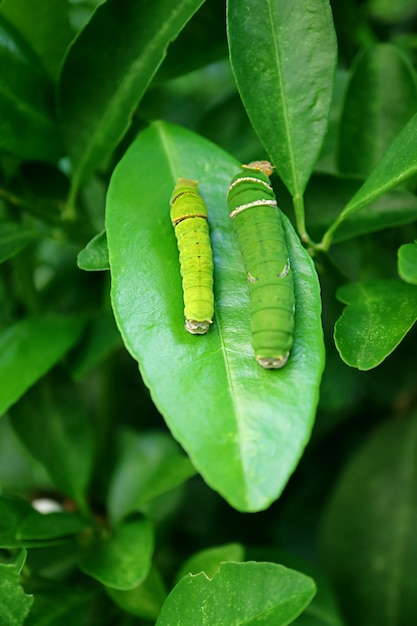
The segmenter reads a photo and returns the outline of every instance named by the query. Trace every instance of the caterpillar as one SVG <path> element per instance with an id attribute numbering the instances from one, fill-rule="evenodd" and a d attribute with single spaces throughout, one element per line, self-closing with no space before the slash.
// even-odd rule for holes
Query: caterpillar
<path id="1" fill-rule="evenodd" d="M 180 268 L 182 279 L 184 305 L 185 329 L 192 334 L 204 334 L 208 331 L 214 315 L 213 275 L 213 258 L 209 235 L 208 216 L 207 208 L 198 191 L 198 181 L 179 178 L 170 198 L 170 215 L 175 231 L 179 252 Z"/>
<path id="2" fill-rule="evenodd" d="M 272 173 L 274 167 L 267 161 L 255 161 L 242 166 L 242 171 L 233 178 L 227 193 L 228 206 L 246 270 L 249 287 L 251 339 L 256 359 L 261 366 L 268 369 L 284 367 L 287 362 L 293 343 L 295 302 L 292 272 L 280 213 L 269 177 Z"/>

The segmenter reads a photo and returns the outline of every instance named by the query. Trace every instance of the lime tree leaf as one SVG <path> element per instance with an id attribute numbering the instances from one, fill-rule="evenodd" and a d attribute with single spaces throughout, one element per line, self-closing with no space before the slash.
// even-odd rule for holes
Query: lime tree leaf
<path id="1" fill-rule="evenodd" d="M 39 236 L 37 232 L 25 227 L 20 224 L 12 222 L 0 221 L 0 264 L 12 257 L 25 247 L 31 242 Z"/>
<path id="2" fill-rule="evenodd" d="M 211 579 L 219 569 L 222 562 L 243 562 L 245 555 L 244 547 L 240 544 L 232 543 L 205 549 L 191 556 L 182 566 L 176 577 L 177 582 L 184 576 L 190 574 L 194 575 L 203 572 Z"/>
<path id="3" fill-rule="evenodd" d="M 136 518 L 125 522 L 116 529 L 111 536 L 96 544 L 81 561 L 79 565 L 82 571 L 107 586 L 121 590 L 127 590 L 135 587 L 145 580 L 150 570 L 153 547 L 153 529 L 149 520 Z"/>
<path id="4" fill-rule="evenodd" d="M 53 114 L 51 104 L 53 100 L 53 87 L 40 61 L 19 32 L 0 15 L 0 65 L 2 69 L 0 79 L 0 150 L 21 158 L 49 161 L 56 161 L 62 154 L 62 145 Z"/>
<path id="5" fill-rule="evenodd" d="M 331 497 L 324 515 L 320 536 L 321 551 L 325 565 L 337 590 L 342 609 L 349 623 L 358 626 L 368 626 L 372 624 L 413 626 L 415 622 L 415 603 L 417 544 L 415 521 L 417 514 L 417 418 L 413 417 L 392 421 L 385 424 L 376 431 L 351 461 L 341 476 Z"/>
<path id="6" fill-rule="evenodd" d="M 166 588 L 163 580 L 159 573 L 155 567 L 151 567 L 148 575 L 144 581 L 139 585 L 129 590 L 121 590 L 109 587 L 105 588 L 109 596 L 125 611 L 129 613 L 148 620 L 156 620 L 167 594 Z"/>
<path id="7" fill-rule="evenodd" d="M 77 257 L 77 264 L 79 268 L 88 271 L 100 271 L 109 269 L 109 265 L 106 232 L 104 231 L 98 234 L 88 243 L 84 249 L 80 251 Z"/>
<path id="8" fill-rule="evenodd" d="M 73 194 L 77 190 L 81 182 L 89 177 L 121 139 L 129 126 L 132 113 L 166 54 L 168 44 L 174 39 L 204 0 L 161 0 L 156 3 L 141 3 L 136 0 L 125 0 L 122 9 L 119 0 L 108 0 L 97 8 L 90 21 L 71 46 L 62 68 L 59 92 L 60 115 L 65 141 L 72 161 L 73 173 Z"/>
<path id="9" fill-rule="evenodd" d="M 279 175 L 293 196 L 302 195 L 319 154 L 329 117 L 337 55 L 335 34 L 329 0 L 302 0 L 295 3 L 284 0 L 266 0 L 258 4 L 248 0 L 228 0 L 227 11 L 229 48 L 232 67 L 241 97 L 253 126 L 276 168 Z"/>
<path id="10" fill-rule="evenodd" d="M 397 47 L 389 43 L 382 43 L 368 48 L 361 54 L 353 70 L 347 91 L 340 126 L 340 136 L 338 160 L 340 172 L 367 176 L 377 163 L 395 138 L 417 109 L 417 83 L 415 73 L 410 63 Z"/>
<path id="11" fill-rule="evenodd" d="M 113 522 L 117 522 L 129 513 L 139 510 L 151 500 L 175 488 L 180 485 L 196 473 L 194 468 L 190 461 L 180 450 L 177 444 L 167 435 L 163 433 L 136 433 L 126 432 L 122 438 L 120 454 L 115 466 L 108 492 L 108 510 Z"/>
<path id="12" fill-rule="evenodd" d="M 32 595 L 26 595 L 20 585 L 19 577 L 19 573 L 15 565 L 0 563 L 0 613 L 2 626 L 23 626 L 25 619 L 28 615 L 34 599 Z"/>
<path id="13" fill-rule="evenodd" d="M 138 361 L 144 379 L 160 412 L 204 479 L 238 509 L 246 511 L 266 508 L 280 494 L 297 463 L 310 436 L 324 360 L 320 292 L 314 265 L 288 222 L 284 221 L 294 275 L 296 297 L 295 342 L 289 362 L 281 371 L 265 370 L 256 363 L 251 346 L 247 280 L 226 204 L 226 192 L 232 176 L 241 169 L 234 159 L 206 140 L 184 129 L 157 122 L 139 136 L 129 149 L 115 170 L 108 193 L 106 219 L 112 282 L 112 301 L 116 319 L 127 348 Z M 211 238 L 214 253 L 215 312 L 213 324 L 206 336 L 192 336 L 184 330 L 183 303 L 177 246 L 169 215 L 169 199 L 178 176 L 199 180 L 201 193 L 208 207 Z"/>
<path id="14" fill-rule="evenodd" d="M 0 8 L 0 14 L 10 21 L 24 36 L 41 59 L 51 76 L 55 76 L 58 72 L 65 51 L 74 35 L 68 19 L 68 0 L 32 0 L 28 4 L 27 0 L 2 0 Z"/>
<path id="15" fill-rule="evenodd" d="M 408 283 L 415 285 L 417 285 L 417 242 L 409 244 L 405 244 L 400 247 L 398 251 L 398 271 L 401 278 Z"/>
<path id="16" fill-rule="evenodd" d="M 211 579 L 204 573 L 184 577 L 176 586 L 165 601 L 157 621 L 156 626 L 170 626 L 174 623 L 201 624 L 207 623 L 211 626 L 222 626 L 226 624 L 243 625 L 285 626 L 293 621 L 309 603 L 315 594 L 315 586 L 312 579 L 300 573 L 277 564 L 260 562 L 247 562 L 245 563 L 223 563 L 216 574 Z"/>
<path id="17" fill-rule="evenodd" d="M 31 386 L 62 358 L 65 353 L 74 345 L 80 336 L 84 323 L 81 318 L 69 317 L 45 317 L 41 318 L 29 318 L 17 323 L 0 333 L 0 379 L 2 383 L 0 387 L 0 416 L 26 392 L 29 387 Z"/>
<path id="18" fill-rule="evenodd" d="M 339 289 L 337 293 L 338 300 L 348 305 L 335 325 L 334 335 L 336 346 L 342 359 L 350 366 L 363 370 L 369 370 L 380 364 L 397 346 L 416 321 L 417 317 L 417 288 L 399 281 L 389 280 L 378 280 L 368 282 L 348 284 Z"/>

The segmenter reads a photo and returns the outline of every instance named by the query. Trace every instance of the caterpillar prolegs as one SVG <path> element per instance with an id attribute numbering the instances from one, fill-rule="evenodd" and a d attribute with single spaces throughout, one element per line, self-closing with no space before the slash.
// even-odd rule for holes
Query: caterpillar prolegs
<path id="1" fill-rule="evenodd" d="M 212 322 L 214 311 L 213 280 L 213 260 L 209 234 L 207 207 L 199 193 L 197 181 L 179 178 L 171 196 L 170 205 L 171 209 L 170 214 L 178 244 L 184 303 L 185 329 L 192 334 L 205 334 Z"/>
<path id="2" fill-rule="evenodd" d="M 274 192 L 269 177 L 273 168 L 268 161 L 257 161 L 242 166 L 242 171 L 233 178 L 228 191 L 228 205 L 246 270 L 249 287 L 252 345 L 258 362 L 265 368 L 280 368 L 286 365 L 293 343 L 295 301 L 291 267 L 281 217 Z"/>

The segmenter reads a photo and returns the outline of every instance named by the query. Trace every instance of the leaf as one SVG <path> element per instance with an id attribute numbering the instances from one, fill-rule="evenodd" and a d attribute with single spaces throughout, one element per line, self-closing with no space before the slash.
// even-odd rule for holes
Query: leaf
<path id="1" fill-rule="evenodd" d="M 81 318 L 46 316 L 42 318 L 28 318 L 17 323 L 0 333 L 0 378 L 2 382 L 0 389 L 0 415 L 4 414 L 6 410 L 22 396 L 27 390 L 31 386 L 59 361 L 80 336 L 84 323 Z"/>
<path id="2" fill-rule="evenodd" d="M 27 449 L 45 467 L 52 482 L 65 494 L 74 499 L 81 509 L 85 510 L 85 492 L 90 480 L 93 463 L 93 434 L 91 422 L 88 417 L 87 409 L 78 391 L 65 376 L 60 377 L 56 371 L 53 378 L 45 380 L 39 385 L 30 390 L 20 402 L 13 407 L 10 412 L 12 426 Z"/>
<path id="3" fill-rule="evenodd" d="M 22 542 L 31 541 L 47 540 L 67 537 L 78 534 L 87 524 L 86 520 L 77 514 L 64 511 L 42 514 L 33 509 L 16 528 L 16 538 Z"/>
<path id="4" fill-rule="evenodd" d="M 0 562 L 0 604 L 1 626 L 23 626 L 24 621 L 29 612 L 34 599 L 33 596 L 26 595 L 20 585 L 18 572 L 15 565 L 7 565 Z"/>
<path id="5" fill-rule="evenodd" d="M 340 217 L 341 221 L 349 215 L 351 215 L 416 174 L 417 174 L 417 114 L 415 114 L 398 135 L 367 179 L 364 183 L 346 205 Z"/>
<path id="6" fill-rule="evenodd" d="M 126 346 L 139 363 L 142 374 L 156 404 L 174 435 L 189 454 L 194 465 L 208 483 L 238 509 L 252 511 L 266 508 L 281 492 L 298 461 L 309 436 L 316 406 L 324 356 L 320 315 L 321 305 L 317 277 L 311 260 L 286 220 L 285 225 L 294 275 L 296 295 L 296 325 L 294 349 L 286 367 L 279 371 L 266 371 L 256 363 L 250 343 L 249 300 L 246 277 L 226 204 L 226 192 L 231 179 L 240 169 L 234 159 L 206 140 L 184 129 L 157 122 L 137 138 L 119 164 L 112 178 L 107 200 L 106 219 L 112 280 L 112 299 L 115 316 Z M 200 190 L 208 207 L 215 268 L 215 317 L 209 333 L 203 337 L 192 336 L 184 330 L 183 305 L 177 246 L 169 215 L 169 199 L 178 175 L 200 181 Z M 138 166 L 143 174 L 137 177 Z"/>
<path id="7" fill-rule="evenodd" d="M 257 4 L 249 0 L 228 0 L 227 24 L 231 63 L 241 97 L 254 128 L 276 168 L 279 175 L 293 196 L 302 195 L 319 154 L 329 117 L 337 55 L 335 34 L 328 0 L 301 0 L 296 3 L 285 0 L 268 0 Z"/>
<path id="8" fill-rule="evenodd" d="M 37 57 L 16 29 L 0 15 L 0 64 L 3 69 L 0 80 L 0 150 L 21 158 L 55 162 L 62 154 L 61 140 L 55 122 L 51 105 L 53 94 L 53 87 Z"/>
<path id="9" fill-rule="evenodd" d="M 166 54 L 167 47 L 204 0 L 161 0 L 156 3 L 145 3 L 134 0 L 125 0 L 122 9 L 119 0 L 108 0 L 96 9 L 91 19 L 70 48 L 62 69 L 59 91 L 60 117 L 65 140 L 72 161 L 73 173 L 73 195 L 84 180 L 88 178 L 115 147 L 129 126 L 132 113 Z"/>
<path id="10" fill-rule="evenodd" d="M 295 571 L 273 563 L 263 563 L 247 562 L 245 563 L 223 563 L 216 574 L 210 579 L 203 573 L 185 576 L 176 586 L 165 601 L 157 621 L 156 626 L 170 626 L 174 623 L 205 624 L 212 626 L 222 626 L 226 624 L 241 625 L 265 625 L 284 626 L 290 623 L 308 605 L 315 593 L 315 586 L 313 580 Z"/>
<path id="11" fill-rule="evenodd" d="M 151 567 L 150 571 L 146 579 L 138 586 L 128 590 L 121 590 L 109 587 L 106 587 L 106 591 L 111 598 L 116 603 L 125 611 L 129 613 L 148 620 L 156 620 L 167 594 L 164 582 L 155 567 Z"/>
<path id="12" fill-rule="evenodd" d="M 77 264 L 79 268 L 88 271 L 100 271 L 109 269 L 109 265 L 106 232 L 104 231 L 98 234 L 90 241 L 88 243 L 84 249 L 79 252 L 77 259 Z"/>
<path id="13" fill-rule="evenodd" d="M 359 174 L 366 177 L 378 162 L 397 135 L 415 112 L 417 107 L 417 83 L 415 73 L 410 63 L 397 47 L 389 43 L 381 43 L 368 48 L 361 54 L 354 67 L 346 95 L 340 126 L 340 136 L 338 160 L 341 172 Z"/>
<path id="14" fill-rule="evenodd" d="M 398 251 L 398 272 L 401 278 L 408 283 L 415 285 L 417 285 L 417 242 L 405 244 L 400 247 Z"/>
<path id="15" fill-rule="evenodd" d="M 178 582 L 182 577 L 189 575 L 195 575 L 201 572 L 205 573 L 207 577 L 212 578 L 220 568 L 222 562 L 242 562 L 245 555 L 243 545 L 236 543 L 232 543 L 210 548 L 201 551 L 193 555 L 183 563 L 180 570 L 175 577 Z"/>
<path id="16" fill-rule="evenodd" d="M 18 498 L 7 496 L 0 496 L 0 547 L 12 549 L 21 547 L 25 544 L 16 538 L 16 529 L 26 518 L 33 510 L 30 504 L 25 500 Z"/>
<path id="17" fill-rule="evenodd" d="M 35 231 L 25 227 L 18 223 L 12 222 L 0 221 L 0 263 L 2 263 L 16 254 L 39 236 Z"/>
<path id="18" fill-rule="evenodd" d="M 108 492 L 108 511 L 113 522 L 118 522 L 128 514 L 141 509 L 149 501 L 177 487 L 195 474 L 195 470 L 188 458 L 181 453 L 177 444 L 167 435 L 163 433 L 152 432 L 140 434 L 125 432 L 122 441 L 121 451 L 113 473 Z"/>
<path id="19" fill-rule="evenodd" d="M 416 490 L 417 486 L 417 420 L 414 414 L 410 419 L 397 420 L 386 423 L 376 430 L 353 458 L 340 477 L 326 509 L 320 534 L 321 552 L 349 624 L 357 626 L 391 626 L 395 624 L 403 626 L 413 626 L 415 622 L 415 602 L 417 545 L 414 520 L 417 514 Z"/>
<path id="20" fill-rule="evenodd" d="M 64 53 L 74 34 L 68 19 L 68 0 L 32 0 L 28 2 L 24 0 L 2 0 L 0 12 L 8 21 L 14 25 L 27 40 L 42 60 L 51 76 L 55 76 L 58 72 Z"/>
<path id="21" fill-rule="evenodd" d="M 417 289 L 400 281 L 388 280 L 377 280 L 360 283 L 347 284 L 338 290 L 337 297 L 340 301 L 348 305 L 336 323 L 334 335 L 336 345 L 341 357 L 348 365 L 363 370 L 369 370 L 380 364 L 397 346 L 416 321 L 417 317 Z"/>
<path id="22" fill-rule="evenodd" d="M 124 590 L 132 589 L 144 581 L 150 570 L 153 547 L 153 530 L 150 522 L 146 519 L 140 519 L 136 518 L 125 522 L 118 527 L 110 537 L 94 546 L 82 560 L 79 565 L 82 571 L 107 586 L 115 589 Z"/>

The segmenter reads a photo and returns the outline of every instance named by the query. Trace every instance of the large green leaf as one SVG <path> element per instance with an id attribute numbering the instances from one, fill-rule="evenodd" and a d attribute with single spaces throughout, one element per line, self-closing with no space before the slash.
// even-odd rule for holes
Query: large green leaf
<path id="1" fill-rule="evenodd" d="M 399 281 L 389 280 L 378 280 L 366 282 L 349 284 L 342 287 L 337 293 L 338 299 L 348 305 L 336 323 L 334 336 L 336 345 L 343 360 L 349 365 L 362 370 L 368 370 L 380 364 L 397 346 L 415 322 L 417 318 L 417 288 Z"/>
<path id="2" fill-rule="evenodd" d="M 19 572 L 14 564 L 8 564 L 0 563 L 0 618 L 2 626 L 22 626 L 29 612 L 34 599 L 33 596 L 26 595 L 20 585 L 19 576 Z"/>
<path id="3" fill-rule="evenodd" d="M 285 0 L 266 0 L 260 3 L 249 0 L 228 0 L 228 33 L 231 63 L 240 94 L 253 126 L 277 169 L 279 175 L 293 196 L 302 195 L 319 153 L 327 126 L 332 96 L 333 83 L 337 56 L 336 41 L 329 0 L 300 0 L 296 2 Z"/>
<path id="4" fill-rule="evenodd" d="M 51 161 L 57 160 L 62 155 L 62 147 L 59 134 L 53 116 L 52 104 L 53 98 L 53 88 L 40 61 L 19 32 L 0 15 L 0 65 L 2 69 L 0 75 L 0 150 L 21 158 Z"/>
<path id="5" fill-rule="evenodd" d="M 190 574 L 182 579 L 176 586 L 166 600 L 157 621 L 157 626 L 170 626 L 174 624 L 209 624 L 215 626 L 233 625 L 286 626 L 308 605 L 315 593 L 315 586 L 312 579 L 298 572 L 273 563 L 256 562 L 236 563 L 221 563 L 219 570 L 210 578 L 203 572 L 196 575 Z"/>
<path id="6" fill-rule="evenodd" d="M 236 161 L 217 147 L 193 133 L 171 125 L 156 123 L 136 139 L 115 170 L 108 193 L 106 223 L 112 280 L 112 299 L 116 319 L 127 347 L 139 363 L 143 377 L 175 437 L 179 440 L 206 481 L 238 509 L 255 511 L 266 507 L 280 494 L 299 459 L 310 434 L 324 361 L 320 293 L 314 265 L 286 219 L 285 223 L 296 290 L 296 325 L 294 346 L 288 365 L 280 371 L 263 370 L 255 361 L 250 341 L 248 288 L 246 277 L 226 206 L 226 192 L 232 176 L 240 170 Z M 215 266 L 215 313 L 213 325 L 206 336 L 192 336 L 184 330 L 183 305 L 177 246 L 169 215 L 169 200 L 177 175 L 200 180 L 202 193 L 208 207 Z"/>
<path id="7" fill-rule="evenodd" d="M 417 85 L 415 72 L 407 59 L 398 48 L 388 43 L 371 46 L 362 54 L 355 65 L 346 95 L 340 127 L 339 153 L 338 158 L 340 171 L 367 176 L 376 165 L 394 139 L 415 112 L 417 108 Z"/>
<path id="8" fill-rule="evenodd" d="M 108 0 L 97 8 L 90 21 L 73 43 L 62 68 L 59 95 L 61 121 L 67 147 L 71 156 L 73 171 L 73 194 L 77 190 L 79 184 L 93 172 L 116 145 L 128 128 L 132 113 L 166 54 L 167 46 L 178 34 L 204 0 L 160 0 L 154 3 L 135 0 L 125 0 L 122 5 L 119 0 Z"/>
<path id="9" fill-rule="evenodd" d="M 415 591 L 417 584 L 416 566 L 417 552 L 417 536 L 415 530 L 415 520 L 417 516 L 417 420 L 415 415 L 410 419 L 396 420 L 386 424 L 376 431 L 352 460 L 339 479 L 324 516 L 321 532 L 321 543 L 324 559 L 337 590 L 348 623 L 357 626 L 414 626 L 416 619 L 416 606 Z"/>
<path id="10" fill-rule="evenodd" d="M 84 323 L 82 319 L 78 318 L 50 317 L 26 319 L 12 326 L 0 334 L 0 378 L 2 382 L 0 389 L 0 416 L 32 385 L 59 361 L 80 336 Z"/>

